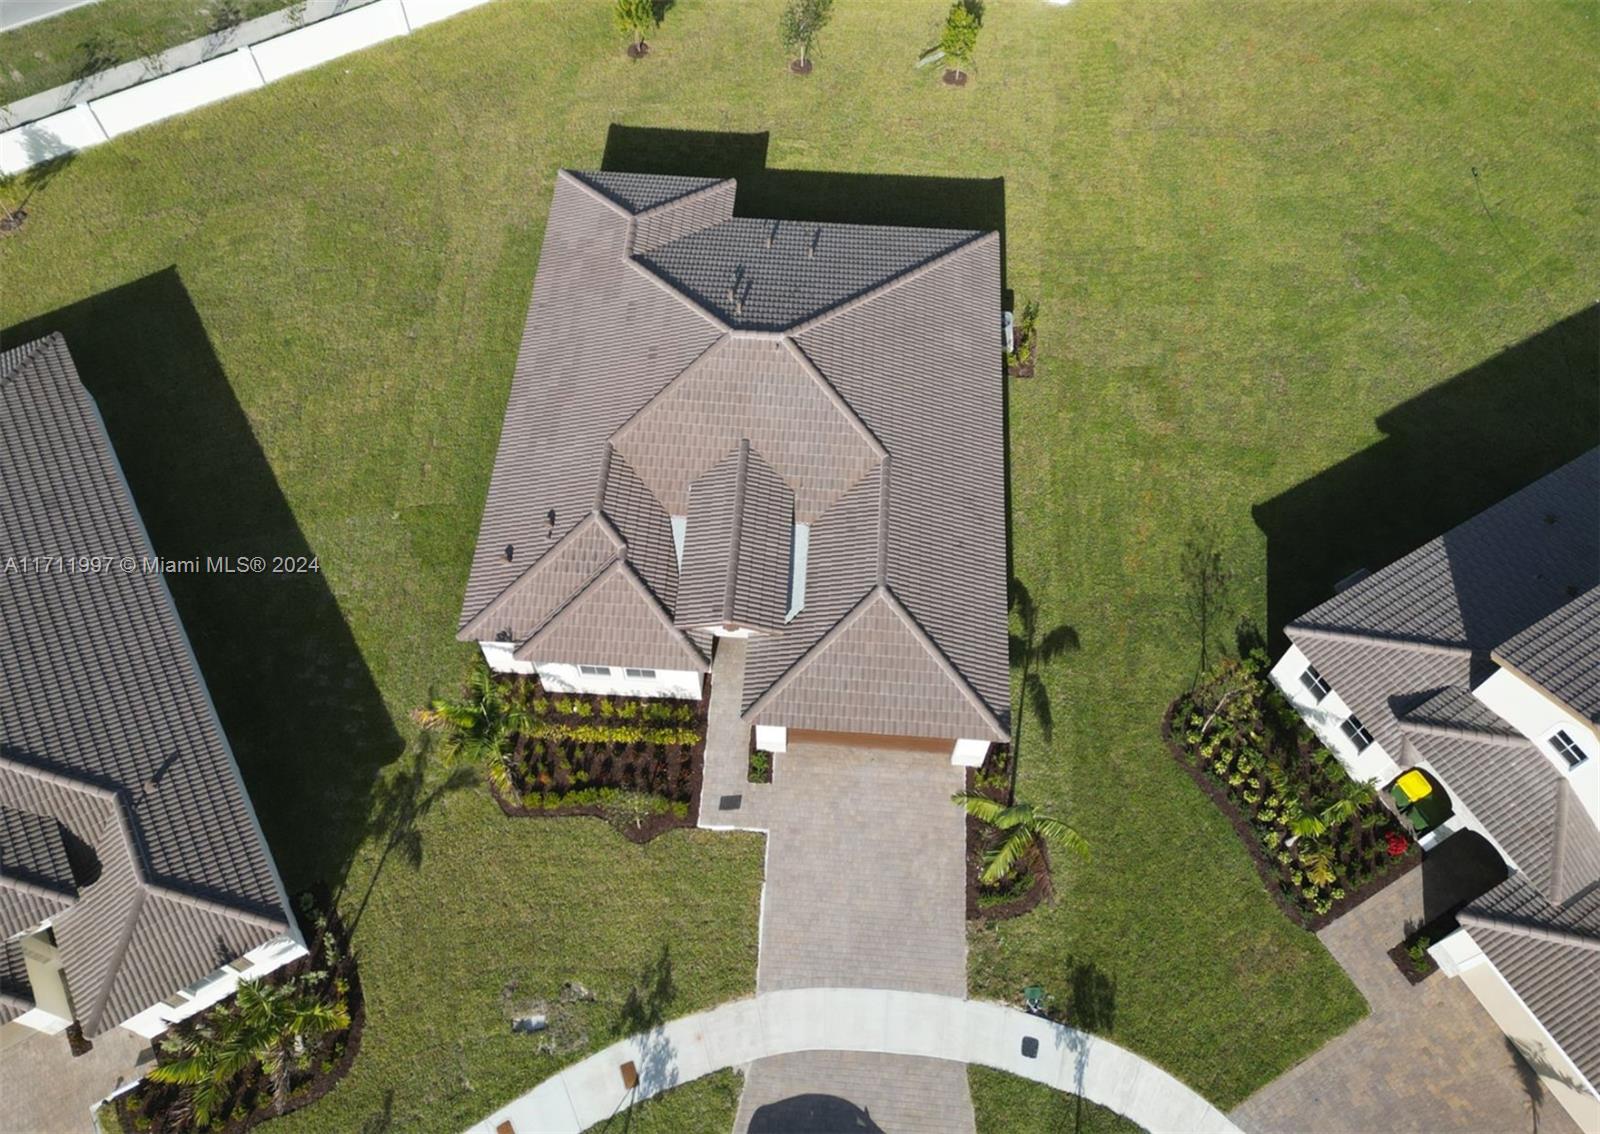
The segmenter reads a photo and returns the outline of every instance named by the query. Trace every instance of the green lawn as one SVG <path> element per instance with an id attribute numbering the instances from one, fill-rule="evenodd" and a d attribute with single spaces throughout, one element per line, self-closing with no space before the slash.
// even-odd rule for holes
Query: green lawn
<path id="1" fill-rule="evenodd" d="M 935 35 L 941 2 L 840 5 L 806 81 L 787 76 L 773 32 L 778 4 L 679 0 L 641 64 L 623 59 L 605 5 L 498 3 L 264 90 L 82 154 L 35 194 L 25 230 L 0 241 L 0 326 L 64 330 L 105 413 L 159 550 L 168 555 L 315 552 L 322 574 L 291 580 L 177 577 L 174 589 L 289 884 L 348 876 L 342 898 L 357 927 L 373 1024 L 351 1079 L 286 1129 L 448 1129 L 528 1088 L 559 1061 L 506 1029 L 508 1007 L 581 979 L 602 998 L 568 1018 L 575 1048 L 608 1040 L 625 992 L 669 951 L 678 1014 L 751 988 L 761 845 L 756 837 L 678 833 L 637 849 L 594 822 L 502 822 L 475 786 L 450 789 L 415 754 L 406 711 L 461 674 L 469 652 L 451 639 L 556 167 L 600 164 L 611 124 L 742 133 L 721 141 L 613 131 L 613 162 L 742 169 L 747 208 L 960 225 L 1003 214 L 1009 287 L 1042 301 L 1040 376 L 1010 390 L 1014 564 L 1051 625 L 1071 623 L 1084 648 L 1049 667 L 1055 743 L 1024 723 L 1021 793 L 1072 820 L 1094 844 L 1091 863 L 1062 865 L 1058 904 L 973 938 L 972 991 L 1006 997 L 1037 981 L 1075 1014 L 1229 1107 L 1360 1016 L 1362 1000 L 1317 942 L 1277 913 L 1230 829 L 1168 759 L 1156 733 L 1161 710 L 1194 671 L 1197 639 L 1184 618 L 1178 553 L 1192 531 L 1208 527 L 1236 577 L 1228 621 L 1282 619 L 1357 564 L 1377 565 L 1597 438 L 1592 313 L 1597 249 L 1594 61 L 1600 54 L 1600 9 L 1588 4 L 990 4 L 972 85 L 952 91 L 910 64 Z M 798 169 L 982 181 L 798 177 Z"/>
<path id="2" fill-rule="evenodd" d="M 0 33 L 0 104 L 8 103 L 114 66 L 146 57 L 226 27 L 289 6 L 288 0 L 100 0 L 93 4 Z"/>
<path id="3" fill-rule="evenodd" d="M 1042 1084 L 984 1066 L 970 1064 L 968 1074 L 979 1134 L 1014 1134 L 1018 1131 L 1034 1131 L 1051 1134 L 1141 1134 L 1143 1128 L 1114 1112 L 1075 1096 L 1064 1094 Z"/>
<path id="4" fill-rule="evenodd" d="M 708 1132 L 731 1130 L 736 1116 L 743 1085 L 742 1075 L 732 1070 L 722 1070 L 679 1086 L 619 1113 L 609 1120 L 590 1127 L 586 1134 L 704 1134 Z"/>

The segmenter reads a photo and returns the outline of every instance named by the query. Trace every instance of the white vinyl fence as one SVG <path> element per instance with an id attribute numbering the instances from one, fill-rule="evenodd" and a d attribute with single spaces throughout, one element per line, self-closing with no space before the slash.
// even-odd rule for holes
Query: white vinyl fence
<path id="1" fill-rule="evenodd" d="M 8 175 L 108 140 L 135 129 L 244 92 L 455 15 L 489 0 L 377 0 L 309 24 L 107 94 L 81 101 L 0 134 L 0 174 Z M 165 53 L 174 57 L 199 57 L 199 40 Z M 95 87 L 93 81 L 80 85 L 86 94 Z"/>

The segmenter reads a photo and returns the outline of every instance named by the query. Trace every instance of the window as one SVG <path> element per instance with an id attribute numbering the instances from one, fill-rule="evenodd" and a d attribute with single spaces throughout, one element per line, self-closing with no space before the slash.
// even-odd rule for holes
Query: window
<path id="1" fill-rule="evenodd" d="M 1564 759 L 1569 769 L 1575 768 L 1587 759 L 1587 755 L 1573 740 L 1565 730 L 1557 729 L 1549 738 L 1549 742 L 1557 755 Z"/>
<path id="2" fill-rule="evenodd" d="M 581 674 L 592 676 L 610 676 L 611 672 L 610 667 L 606 666 L 580 664 L 578 668 Z"/>
<path id="3" fill-rule="evenodd" d="M 1319 702 L 1331 692 L 1331 687 L 1315 668 L 1308 665 L 1301 675 L 1300 680 L 1303 686 L 1312 693 L 1315 700 Z"/>
<path id="4" fill-rule="evenodd" d="M 652 669 L 630 667 L 625 669 L 626 676 L 630 678 L 645 679 L 654 679 L 656 676 L 656 671 Z"/>
<path id="5" fill-rule="evenodd" d="M 1341 730 L 1347 738 L 1351 740 L 1358 752 L 1363 751 L 1373 743 L 1373 737 L 1356 716 L 1352 714 L 1341 725 Z"/>

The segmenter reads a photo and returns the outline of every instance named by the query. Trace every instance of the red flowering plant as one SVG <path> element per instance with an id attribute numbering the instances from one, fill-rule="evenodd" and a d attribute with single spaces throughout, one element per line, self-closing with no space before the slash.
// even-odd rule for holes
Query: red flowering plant
<path id="1" fill-rule="evenodd" d="M 1399 858 L 1405 854 L 1409 845 L 1408 841 L 1404 835 L 1396 831 L 1389 831 L 1386 836 L 1386 848 L 1389 855 L 1394 858 Z"/>

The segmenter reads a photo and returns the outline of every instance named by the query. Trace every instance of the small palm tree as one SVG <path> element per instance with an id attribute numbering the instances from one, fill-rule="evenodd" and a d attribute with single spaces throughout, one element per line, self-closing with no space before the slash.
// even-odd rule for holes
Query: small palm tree
<path id="1" fill-rule="evenodd" d="M 424 728 L 442 733 L 441 755 L 447 767 L 469 762 L 482 766 L 496 788 L 508 796 L 512 791 L 511 773 L 514 756 L 511 741 L 514 734 L 528 731 L 530 722 L 527 711 L 507 696 L 504 686 L 481 660 L 473 669 L 463 696 L 455 700 L 445 698 L 433 699 L 428 708 L 413 712 L 413 719 Z"/>
<path id="2" fill-rule="evenodd" d="M 150 1079 L 184 1087 L 187 1109 L 196 1127 L 208 1126 L 228 1099 L 236 1077 L 258 1061 L 271 1084 L 275 1112 L 283 1114 L 288 1103 L 291 1072 L 303 1062 L 309 1047 L 326 1034 L 350 1026 L 350 1015 L 343 995 L 331 1001 L 303 988 L 298 981 L 275 985 L 242 980 L 231 1008 L 173 1041 L 169 1047 L 178 1057 L 150 1069 Z"/>
<path id="3" fill-rule="evenodd" d="M 1040 813 L 1030 804 L 1014 803 L 1006 805 L 982 795 L 962 791 L 951 798 L 962 805 L 968 814 L 994 829 L 999 841 L 985 852 L 981 883 L 991 885 L 1007 877 L 1037 844 L 1046 843 L 1067 849 L 1087 859 L 1089 852 L 1088 844 L 1076 830 L 1062 821 Z"/>

